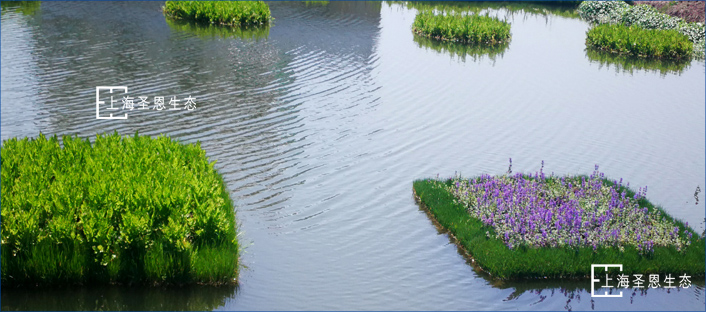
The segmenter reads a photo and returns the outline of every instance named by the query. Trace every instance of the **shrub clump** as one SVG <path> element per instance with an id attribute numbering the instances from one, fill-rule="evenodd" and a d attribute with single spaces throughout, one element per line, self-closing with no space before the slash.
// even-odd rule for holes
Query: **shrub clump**
<path id="1" fill-rule="evenodd" d="M 680 18 L 661 13 L 652 7 L 644 5 L 629 5 L 622 1 L 584 1 L 579 5 L 578 10 L 581 17 L 592 24 L 622 24 L 626 26 L 635 26 L 647 29 L 670 30 L 674 30 L 686 36 L 693 44 L 693 55 L 702 58 L 704 57 L 705 43 L 705 28 L 703 23 L 689 23 Z"/>
<path id="2" fill-rule="evenodd" d="M 506 22 L 494 17 L 472 14 L 466 14 L 450 12 L 436 14 L 430 10 L 419 12 L 415 18 L 413 25 L 413 31 L 418 34 L 440 40 L 468 43 L 497 44 L 507 42 L 510 38 L 510 24 Z"/>
<path id="3" fill-rule="evenodd" d="M 222 284 L 234 282 L 238 271 L 238 243 L 236 237 L 235 213 L 223 181 L 198 144 L 183 145 L 166 137 L 151 138 L 146 136 L 122 137 L 116 133 L 97 137 L 94 144 L 76 137 L 64 136 L 61 144 L 56 136 L 49 138 L 42 135 L 35 139 L 11 139 L 3 142 L 1 149 L 2 235 L 2 281 L 3 285 L 38 284 L 143 283 L 149 284 L 182 283 Z"/>
<path id="4" fill-rule="evenodd" d="M 200 23 L 204 23 L 234 26 L 243 26 L 261 24 L 268 24 L 271 18 L 270 10 L 268 5 L 262 1 L 166 1 L 163 10 L 166 16 L 177 19 L 193 20 Z"/>
<path id="5" fill-rule="evenodd" d="M 643 57 L 666 58 L 672 58 L 677 59 L 690 57 L 693 50 L 693 45 L 687 37 L 674 30 L 666 30 L 648 29 L 632 26 L 602 24 L 591 28 L 587 33 L 586 43 L 588 47 L 604 50 L 614 53 Z"/>

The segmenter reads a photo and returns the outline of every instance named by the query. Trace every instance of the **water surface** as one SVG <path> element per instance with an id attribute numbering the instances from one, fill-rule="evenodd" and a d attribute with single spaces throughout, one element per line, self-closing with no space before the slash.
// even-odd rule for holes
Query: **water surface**
<path id="1" fill-rule="evenodd" d="M 514 171 L 536 171 L 544 159 L 545 170 L 559 174 L 589 174 L 597 163 L 609 177 L 626 179 L 633 187 L 648 185 L 648 198 L 701 232 L 704 228 L 704 197 L 695 205 L 694 190 L 705 183 L 705 62 L 661 66 L 596 56 L 584 50 L 586 23 L 568 14 L 551 15 L 538 9 L 494 9 L 489 12 L 513 23 L 511 44 L 491 51 L 431 43 L 413 35 L 410 28 L 417 9 L 396 3 L 336 2 L 320 5 L 289 2 L 270 2 L 274 26 L 245 34 L 231 34 L 164 21 L 160 2 L 43 2 L 38 10 L 28 12 L 2 7 L 1 139 L 48 134 L 74 134 L 87 138 L 106 131 L 124 134 L 167 135 L 185 142 L 199 141 L 222 175 L 237 206 L 243 265 L 238 289 L 153 289 L 117 287 L 21 290 L 2 289 L 2 310 L 71 309 L 368 310 L 702 310 L 706 302 L 702 280 L 689 289 L 628 292 L 623 299 L 590 298 L 589 281 L 547 281 L 497 282 L 474 270 L 444 233 L 440 233 L 412 198 L 412 181 L 421 178 L 504 173 L 511 156 Z M 95 86 L 128 86 L 130 96 L 196 97 L 197 108 L 192 111 L 134 110 L 126 121 L 95 119 Z"/>

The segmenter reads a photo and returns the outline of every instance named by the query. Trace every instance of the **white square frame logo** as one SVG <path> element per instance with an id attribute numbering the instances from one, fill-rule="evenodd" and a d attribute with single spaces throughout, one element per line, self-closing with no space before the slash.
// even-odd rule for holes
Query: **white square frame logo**
<path id="1" fill-rule="evenodd" d="M 127 113 L 124 114 L 124 116 L 118 116 L 114 117 L 112 113 L 110 113 L 109 117 L 104 117 L 100 116 L 100 104 L 107 104 L 103 101 L 100 101 L 100 90 L 107 90 L 111 93 L 113 93 L 113 90 L 122 90 L 126 95 L 128 91 L 128 86 L 96 86 L 96 119 L 127 119 L 128 117 Z M 112 106 L 114 102 L 111 95 L 111 109 L 116 109 Z"/>
<path id="2" fill-rule="evenodd" d="M 608 291 L 605 291 L 603 295 L 595 294 L 595 283 L 602 281 L 599 279 L 595 279 L 595 268 L 600 267 L 604 268 L 607 273 L 609 267 L 618 268 L 622 272 L 623 268 L 622 264 L 591 264 L 591 297 L 623 297 L 623 291 L 616 295 L 612 295 L 608 294 Z"/>

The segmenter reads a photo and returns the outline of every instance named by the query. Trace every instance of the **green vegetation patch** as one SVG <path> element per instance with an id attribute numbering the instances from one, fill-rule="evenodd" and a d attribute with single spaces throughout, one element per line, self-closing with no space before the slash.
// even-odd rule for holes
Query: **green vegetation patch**
<path id="1" fill-rule="evenodd" d="M 614 53 L 629 55 L 640 57 L 669 58 L 677 59 L 691 57 L 693 50 L 693 44 L 689 41 L 688 37 L 674 30 L 645 29 L 640 27 L 632 26 L 626 26 L 618 24 L 601 24 L 590 29 L 587 33 L 586 45 L 590 48 L 594 48 L 608 51 Z"/>
<path id="2" fill-rule="evenodd" d="M 234 284 L 238 271 L 238 244 L 236 236 L 235 212 L 221 176 L 215 170 L 198 143 L 184 145 L 163 136 L 152 138 L 145 136 L 122 137 L 115 133 L 97 136 L 95 143 L 75 137 L 63 136 L 61 144 L 57 137 L 47 138 L 42 135 L 35 139 L 12 139 L 5 141 L 0 149 L 2 161 L 1 176 L 2 210 L 1 273 L 3 285 L 100 284 L 121 283 L 166 284 L 198 283 L 203 284 Z"/>
<path id="3" fill-rule="evenodd" d="M 166 1 L 163 11 L 167 17 L 178 19 L 192 20 L 200 23 L 204 23 L 233 26 L 241 26 L 261 24 L 269 24 L 271 17 L 270 10 L 268 5 L 262 1 Z"/>
<path id="4" fill-rule="evenodd" d="M 579 5 L 577 10 L 582 18 L 592 24 L 621 24 L 627 26 L 633 26 L 647 29 L 674 30 L 688 37 L 693 44 L 693 56 L 703 59 L 705 54 L 704 51 L 705 47 L 706 29 L 703 23 L 693 23 L 687 22 L 680 18 L 661 13 L 652 7 L 645 5 L 630 5 L 622 1 L 584 1 Z"/>
<path id="5" fill-rule="evenodd" d="M 419 12 L 415 18 L 413 25 L 413 31 L 418 34 L 439 40 L 460 42 L 465 43 L 498 44 L 506 42 L 510 39 L 510 24 L 497 18 L 488 16 L 450 12 L 436 14 L 430 10 Z"/>
<path id="6" fill-rule="evenodd" d="M 623 274 L 673 274 L 703 277 L 705 260 L 704 239 L 687 226 L 674 219 L 645 199 L 645 188 L 635 192 L 623 186 L 621 182 L 605 179 L 602 174 L 596 173 L 590 177 L 546 177 L 541 173 L 533 175 L 511 174 L 493 177 L 487 175 L 470 179 L 456 178 L 443 181 L 430 179 L 414 181 L 413 187 L 416 198 L 436 221 L 454 237 L 456 242 L 469 253 L 481 269 L 498 278 L 584 278 L 590 276 L 591 264 L 623 264 Z"/>

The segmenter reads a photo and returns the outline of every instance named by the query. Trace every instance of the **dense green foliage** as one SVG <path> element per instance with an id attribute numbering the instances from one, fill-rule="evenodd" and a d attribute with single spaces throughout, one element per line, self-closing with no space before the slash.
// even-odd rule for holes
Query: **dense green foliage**
<path id="1" fill-rule="evenodd" d="M 644 57 L 667 58 L 687 58 L 691 56 L 694 47 L 687 37 L 674 30 L 645 29 L 640 27 L 632 26 L 626 26 L 618 24 L 600 24 L 590 29 L 587 33 L 586 43 L 588 47 L 600 49 L 616 53 Z"/>
<path id="2" fill-rule="evenodd" d="M 413 25 L 413 31 L 418 34 L 440 40 L 468 43 L 496 44 L 507 42 L 510 38 L 510 24 L 506 22 L 494 17 L 472 14 L 455 13 L 451 12 L 436 14 L 431 10 L 420 12 L 415 18 Z"/>
<path id="3" fill-rule="evenodd" d="M 236 38 L 252 40 L 268 39 L 270 28 L 269 26 L 257 26 L 225 27 L 209 24 L 206 25 L 197 23 L 192 21 L 176 20 L 167 19 L 167 25 L 172 29 L 181 32 L 189 33 L 201 38 Z"/>
<path id="4" fill-rule="evenodd" d="M 661 13 L 652 7 L 644 5 L 629 5 L 622 1 L 584 1 L 579 6 L 577 10 L 582 18 L 593 24 L 621 24 L 627 26 L 635 26 L 647 29 L 674 30 L 686 36 L 693 44 L 693 55 L 700 58 L 704 58 L 705 44 L 705 31 L 706 29 L 702 23 L 689 23 L 680 18 Z"/>
<path id="5" fill-rule="evenodd" d="M 223 181 L 198 144 L 183 145 L 166 137 L 151 138 L 143 136 L 123 137 L 116 133 L 97 137 L 94 144 L 76 137 L 64 136 L 61 143 L 57 137 L 47 138 L 41 134 L 37 139 L 11 139 L 4 142 L 1 149 L 2 235 L 2 285 L 25 284 L 146 283 L 193 283 L 220 284 L 234 282 L 238 271 L 238 245 L 236 237 L 235 213 Z"/>
<path id="6" fill-rule="evenodd" d="M 269 23 L 271 16 L 269 6 L 262 1 L 166 1 L 165 5 L 163 9 L 166 16 L 173 18 L 182 19 L 193 20 L 200 23 L 205 23 L 234 26 L 240 26 L 260 24 L 265 24 Z"/>
<path id="7" fill-rule="evenodd" d="M 448 190 L 453 180 L 440 181 L 428 179 L 415 181 L 413 187 L 416 196 L 432 217 L 455 238 L 457 244 L 466 250 L 482 269 L 497 278 L 527 278 L 540 277 L 557 278 L 564 277 L 583 278 L 590 275 L 590 264 L 623 264 L 623 274 L 648 274 L 653 273 L 686 274 L 697 277 L 704 277 L 705 251 L 703 238 L 695 234 L 693 243 L 680 252 L 674 247 L 656 247 L 648 254 L 643 254 L 633 247 L 628 246 L 622 251 L 615 247 L 598 246 L 595 250 L 590 247 L 531 247 L 520 245 L 510 249 L 497 235 L 492 226 L 485 225 L 481 220 L 471 217 L 468 211 Z M 650 211 L 657 210 L 664 214 L 665 218 L 679 227 L 680 233 L 685 230 L 695 233 L 644 199 L 641 199 L 641 205 L 647 207 Z M 627 192 L 626 196 L 632 197 L 636 193 L 624 187 L 620 188 Z M 608 180 L 606 184 L 613 185 Z"/>

